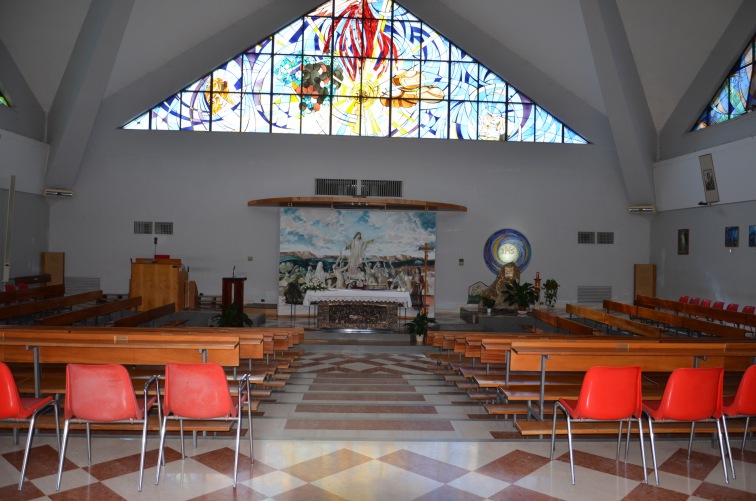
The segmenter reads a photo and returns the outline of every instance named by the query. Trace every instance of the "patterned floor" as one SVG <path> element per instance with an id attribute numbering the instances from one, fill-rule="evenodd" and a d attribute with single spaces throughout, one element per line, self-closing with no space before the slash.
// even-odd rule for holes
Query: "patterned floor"
<path id="1" fill-rule="evenodd" d="M 196 450 L 186 438 L 187 459 L 181 461 L 178 440 L 168 440 L 167 463 L 159 486 L 154 486 L 157 440 L 154 435 L 149 439 L 144 492 L 137 493 L 139 441 L 94 436 L 92 466 L 87 466 L 85 441 L 81 436 L 70 439 L 61 492 L 54 491 L 57 460 L 54 437 L 36 437 L 23 491 L 16 490 L 24 443 L 15 446 L 7 430 L 0 435 L 0 499 L 104 500 L 117 499 L 214 500 L 219 499 L 284 500 L 534 500 L 689 499 L 756 500 L 756 440 L 752 439 L 744 454 L 734 451 L 737 478 L 725 484 L 718 452 L 709 439 L 695 440 L 691 460 L 687 460 L 687 440 L 658 441 L 661 487 L 644 483 L 638 442 L 630 450 L 628 461 L 615 462 L 615 441 L 576 440 L 576 486 L 571 485 L 566 440 L 557 442 L 556 461 L 549 461 L 549 442 L 538 440 L 518 440 L 509 422 L 490 419 L 467 396 L 433 372 L 435 365 L 420 354 L 374 354 L 312 353 L 303 355 L 298 370 L 284 388 L 265 400 L 254 420 L 255 464 L 250 464 L 243 441 L 237 492 L 232 489 L 233 439 L 201 436 Z"/>

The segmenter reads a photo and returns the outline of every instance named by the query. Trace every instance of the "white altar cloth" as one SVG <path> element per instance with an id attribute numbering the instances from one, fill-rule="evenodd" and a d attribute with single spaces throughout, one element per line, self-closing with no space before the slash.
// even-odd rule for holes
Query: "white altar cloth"
<path id="1" fill-rule="evenodd" d="M 389 290 L 371 290 L 349 289 L 334 289 L 323 291 L 306 291 L 302 305 L 308 306 L 320 302 L 328 302 L 339 301 L 348 302 L 352 301 L 375 302 L 393 302 L 406 307 L 411 307 L 411 298 L 409 292 L 404 292 Z"/>

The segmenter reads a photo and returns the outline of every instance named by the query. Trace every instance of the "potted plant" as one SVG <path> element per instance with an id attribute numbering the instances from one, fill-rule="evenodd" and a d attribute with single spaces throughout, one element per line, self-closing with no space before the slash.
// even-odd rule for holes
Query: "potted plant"
<path id="1" fill-rule="evenodd" d="M 488 315 L 491 315 L 491 311 L 494 306 L 495 306 L 496 300 L 495 298 L 488 296 L 484 296 L 480 299 L 483 305 L 486 309 Z"/>
<path id="2" fill-rule="evenodd" d="M 536 299 L 536 291 L 534 285 L 528 282 L 520 283 L 513 280 L 510 280 L 506 282 L 504 293 L 503 294 L 504 301 L 511 306 L 517 305 L 519 314 L 525 314 L 529 306 L 535 303 Z"/>
<path id="3" fill-rule="evenodd" d="M 559 285 L 555 279 L 549 279 L 544 282 L 543 286 L 544 292 L 544 300 L 547 307 L 551 309 L 555 307 L 557 298 L 557 292 Z"/>
<path id="4" fill-rule="evenodd" d="M 427 333 L 429 324 L 434 323 L 436 318 L 429 317 L 426 313 L 420 311 L 412 321 L 405 324 L 406 331 L 411 334 L 411 341 L 416 344 L 417 338 L 423 336 Z"/>
<path id="5" fill-rule="evenodd" d="M 220 314 L 214 316 L 211 320 L 211 325 L 219 327 L 251 327 L 253 323 L 249 316 L 244 311 L 240 304 L 234 301 L 228 308 L 223 308 Z"/>

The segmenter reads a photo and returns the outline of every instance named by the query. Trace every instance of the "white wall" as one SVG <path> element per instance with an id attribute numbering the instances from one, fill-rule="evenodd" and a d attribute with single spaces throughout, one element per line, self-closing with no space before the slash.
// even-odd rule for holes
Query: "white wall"
<path id="1" fill-rule="evenodd" d="M 159 236 L 158 252 L 179 257 L 190 267 L 190 278 L 197 281 L 200 293 L 219 294 L 222 280 L 236 265 L 236 274 L 247 274 L 245 300 L 276 301 L 277 279 L 279 209 L 247 207 L 248 200 L 268 197 L 313 195 L 315 177 L 398 179 L 404 181 L 404 197 L 465 205 L 469 212 L 438 214 L 437 305 L 450 308 L 465 302 L 468 285 L 479 280 L 489 283 L 495 278 L 483 262 L 483 245 L 491 233 L 506 227 L 523 232 L 531 241 L 533 256 L 524 278 L 531 281 L 536 271 L 561 283 L 560 300 L 575 300 L 577 285 L 612 285 L 617 299 L 626 300 L 632 298 L 632 264 L 648 261 L 650 223 L 642 216 L 630 216 L 613 153 L 594 145 L 557 145 L 303 136 L 119 130 L 109 125 L 126 117 L 100 117 L 79 174 L 75 199 L 57 201 L 51 208 L 51 249 L 66 252 L 68 275 L 101 277 L 103 289 L 111 293 L 128 291 L 129 259 L 153 254 L 152 236 L 133 235 L 133 220 L 174 221 L 174 236 Z M 577 245 L 577 231 L 615 231 L 615 245 Z"/>

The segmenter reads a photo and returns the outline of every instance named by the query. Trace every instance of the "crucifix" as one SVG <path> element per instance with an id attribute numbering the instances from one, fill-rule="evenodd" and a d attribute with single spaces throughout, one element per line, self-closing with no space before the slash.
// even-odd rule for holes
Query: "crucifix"
<path id="1" fill-rule="evenodd" d="M 426 302 L 428 282 L 427 278 L 428 270 L 428 255 L 430 251 L 434 249 L 434 246 L 429 245 L 427 242 L 422 246 L 417 249 L 424 251 L 423 289 L 422 296 L 422 304 L 421 313 L 426 316 L 428 312 L 428 306 Z"/>

